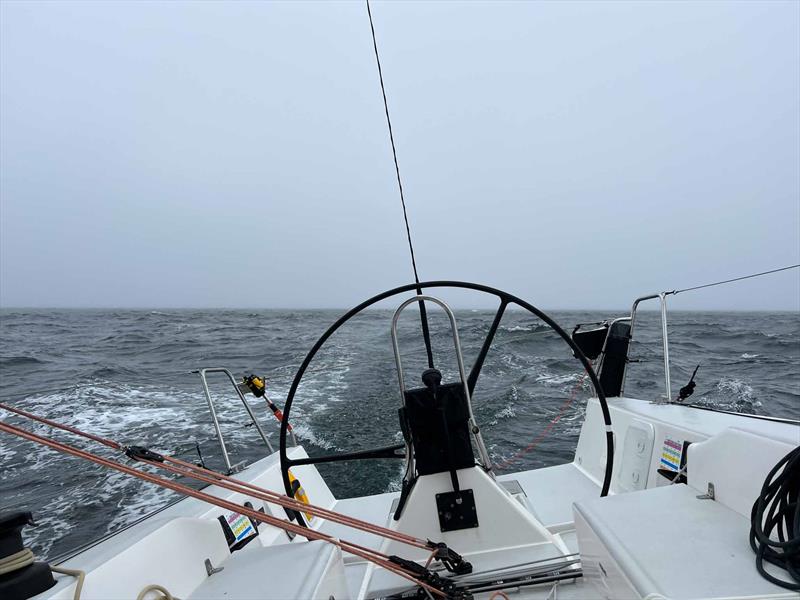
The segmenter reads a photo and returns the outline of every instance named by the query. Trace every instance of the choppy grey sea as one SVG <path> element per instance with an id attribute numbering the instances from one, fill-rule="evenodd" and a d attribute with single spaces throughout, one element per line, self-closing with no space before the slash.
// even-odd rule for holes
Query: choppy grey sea
<path id="1" fill-rule="evenodd" d="M 238 375 L 256 373 L 267 377 L 269 397 L 282 406 L 295 371 L 308 349 L 342 311 L 232 310 L 0 310 L 0 400 L 123 443 L 137 443 L 194 460 L 197 441 L 209 467 L 223 468 L 198 376 L 190 371 L 199 367 L 226 366 Z M 567 346 L 533 316 L 513 311 L 505 316 L 475 393 L 474 408 L 492 456 L 511 471 L 570 461 L 582 422 L 585 399 L 591 392 Z M 700 364 L 694 402 L 743 412 L 800 418 L 800 313 L 671 312 L 670 321 L 673 390 L 685 384 L 696 365 Z M 51 558 L 123 526 L 176 498 L 172 493 L 0 433 L 0 512 L 23 508 L 32 510 L 40 525 L 31 532 L 35 553 Z M 312 455 L 380 446 L 400 439 L 396 413 L 399 395 L 389 333 L 389 310 L 369 311 L 338 333 L 312 364 L 295 402 L 291 418 L 300 441 Z M 648 400 L 659 398 L 664 384 L 657 314 L 644 312 L 635 334 L 626 395 Z M 398 461 L 370 461 L 319 467 L 339 497 L 378 493 L 397 488 L 402 473 Z M 220 420 L 235 461 L 257 459 L 266 453 L 228 384 L 216 378 L 211 389 L 222 414 Z M 468 368 L 476 355 L 494 312 L 464 309 L 456 313 Z M 418 377 L 424 360 L 414 315 L 400 325 L 407 378 Z M 455 365 L 444 318 L 432 318 L 433 343 L 447 379 L 455 376 Z M 565 329 L 618 314 L 555 311 L 552 315 Z M 277 444 L 277 424 L 261 401 L 251 401 L 273 443 Z M 516 452 L 538 437 L 573 395 L 575 399 L 534 450 L 517 457 Z M 108 451 L 58 432 L 55 437 L 110 457 Z M 0 410 L 0 419 L 28 426 L 22 419 Z M 32 426 L 37 433 L 51 435 L 45 426 Z"/>

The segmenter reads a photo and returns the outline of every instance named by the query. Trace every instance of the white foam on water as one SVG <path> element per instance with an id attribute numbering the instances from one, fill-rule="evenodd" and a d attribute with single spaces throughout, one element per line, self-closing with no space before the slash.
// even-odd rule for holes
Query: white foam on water
<path id="1" fill-rule="evenodd" d="M 27 527 L 24 532 L 26 544 L 33 549 L 39 559 L 46 558 L 55 542 L 76 528 L 78 524 L 61 517 L 64 511 L 74 500 L 70 494 L 64 494 L 49 502 L 41 513 L 33 516 L 38 527 Z"/>
<path id="2" fill-rule="evenodd" d="M 385 490 L 385 493 L 397 492 L 401 491 L 402 487 L 402 481 L 405 474 L 405 467 L 406 469 L 405 461 L 399 461 L 398 467 L 396 473 L 389 482 Z"/>
<path id="3" fill-rule="evenodd" d="M 574 436 L 579 435 L 585 419 L 586 405 L 580 402 L 572 405 L 569 409 L 561 418 L 558 423 L 561 435 Z"/>
<path id="4" fill-rule="evenodd" d="M 115 490 L 129 489 L 131 493 L 126 493 L 117 503 L 113 519 L 109 521 L 106 532 L 114 531 L 182 496 L 169 490 L 148 484 L 141 486 L 135 481 L 131 480 L 121 473 L 115 473 L 108 478 L 107 485 Z"/>
<path id="5" fill-rule="evenodd" d="M 752 387 L 744 381 L 737 379 L 722 379 L 717 385 L 718 391 L 728 394 L 733 394 L 737 399 L 748 401 L 752 400 L 754 396 L 754 391 Z"/>
<path id="6" fill-rule="evenodd" d="M 332 442 L 321 435 L 316 433 L 311 427 L 303 423 L 297 423 L 292 419 L 292 427 L 298 439 L 307 441 L 314 445 L 327 450 L 342 452 L 343 450 L 334 445 Z"/>
<path id="7" fill-rule="evenodd" d="M 741 355 L 740 357 L 744 359 L 750 359 L 755 358 L 761 356 L 758 354 L 754 354 L 746 353 L 746 352 L 742 354 Z"/>
<path id="8" fill-rule="evenodd" d="M 496 426 L 500 420 L 516 417 L 517 414 L 514 409 L 514 402 L 510 402 L 505 406 L 494 414 L 492 419 L 489 423 L 490 426 Z M 512 386 L 512 399 L 515 392 L 516 392 L 516 388 Z"/>
<path id="9" fill-rule="evenodd" d="M 741 412 L 753 412 L 763 404 L 757 399 L 754 389 L 746 382 L 740 379 L 731 378 L 727 379 L 724 378 L 718 382 L 716 391 L 722 398 L 717 398 L 705 399 L 707 404 L 719 408 Z"/>
<path id="10" fill-rule="evenodd" d="M 571 373 L 573 374 L 557 375 L 550 375 L 542 374 L 536 377 L 536 381 L 544 383 L 545 385 L 554 386 L 570 383 L 574 383 L 580 380 L 581 375 L 577 373 Z"/>
<path id="11" fill-rule="evenodd" d="M 0 444 L 0 462 L 4 463 L 9 461 L 17 455 L 17 451 L 9 447 L 4 444 Z M 0 479 L 2 479 L 4 473 L 0 471 Z"/>
<path id="12" fill-rule="evenodd" d="M 117 529 L 164 505 L 177 496 L 168 490 L 64 456 L 57 451 L 42 447 L 33 449 L 26 441 L 14 440 L 0 444 L 0 459 L 6 467 L 0 473 L 0 478 L 11 487 L 19 484 L 21 492 L 10 499 L 11 503 L 29 504 L 44 493 L 53 491 L 53 481 L 60 481 L 64 493 L 35 507 L 36 519 L 42 525 L 29 531 L 30 539 L 38 555 L 45 556 L 59 539 L 80 525 L 74 518 L 76 507 L 103 507 L 110 504 L 116 507 L 107 523 L 93 532 L 91 537 L 98 537 Z M 184 440 L 200 427 L 189 407 L 203 409 L 202 395 L 174 389 L 143 388 L 101 380 L 63 391 L 36 394 L 20 402 L 20 407 L 33 413 L 73 427 L 123 443 L 137 443 L 168 451 L 178 441 Z M 24 422 L 22 426 L 36 433 L 118 460 L 120 456 L 104 447 L 40 424 Z M 80 484 L 71 484 L 56 474 L 71 468 L 81 475 Z M 31 487 L 31 476 L 27 473 L 37 473 Z"/>

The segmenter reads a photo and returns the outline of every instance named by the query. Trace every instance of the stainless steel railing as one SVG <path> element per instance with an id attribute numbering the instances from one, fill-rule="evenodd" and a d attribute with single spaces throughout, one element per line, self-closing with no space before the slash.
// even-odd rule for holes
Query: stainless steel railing
<path id="1" fill-rule="evenodd" d="M 402 303 L 394 313 L 391 325 L 391 335 L 399 383 L 401 402 L 405 402 L 405 382 L 397 333 L 397 325 L 399 317 L 403 310 L 412 303 L 429 301 L 441 307 L 449 319 L 453 340 L 459 374 L 463 387 L 469 415 L 469 427 L 474 437 L 483 466 L 488 472 L 492 473 L 492 465 L 479 428 L 474 417 L 470 394 L 459 336 L 454 313 L 446 303 L 439 299 L 432 296 L 422 295 L 415 295 Z M 408 456 L 413 455 L 407 447 Z"/>
<path id="2" fill-rule="evenodd" d="M 214 402 L 211 395 L 207 380 L 207 374 L 218 373 L 224 374 L 230 381 L 246 411 L 252 423 L 255 427 L 260 437 L 271 453 L 275 450 L 257 420 L 255 415 L 246 400 L 235 379 L 232 374 L 228 369 L 219 367 L 197 369 L 191 372 L 199 374 L 212 419 L 217 438 L 219 443 L 222 455 L 228 474 L 236 472 L 242 468 L 242 464 L 232 465 L 230 459 L 223 434 L 221 430 Z"/>
<path id="3" fill-rule="evenodd" d="M 630 338 L 633 339 L 637 308 L 641 302 L 654 299 L 658 299 L 660 303 L 663 355 L 665 379 L 665 386 L 666 402 L 672 402 L 670 374 L 670 367 L 669 348 L 667 324 L 667 311 L 666 296 L 674 292 L 662 292 L 639 297 L 634 301 L 631 309 L 630 322 Z M 627 378 L 628 367 L 626 366 L 620 393 L 620 395 L 624 395 L 624 389 Z"/>

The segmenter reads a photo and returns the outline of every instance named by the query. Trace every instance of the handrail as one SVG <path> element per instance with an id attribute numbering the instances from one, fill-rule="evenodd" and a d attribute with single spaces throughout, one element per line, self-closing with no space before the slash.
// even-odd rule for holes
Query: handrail
<path id="1" fill-rule="evenodd" d="M 442 308 L 449 320 L 451 328 L 459 374 L 463 387 L 469 415 L 469 426 L 477 445 L 483 466 L 491 475 L 492 467 L 490 458 L 474 416 L 461 346 L 454 314 L 448 305 L 443 301 L 432 296 L 417 294 L 403 302 L 394 313 L 391 325 L 391 335 L 396 364 L 401 395 L 401 402 L 405 402 L 405 384 L 397 332 L 397 325 L 400 314 L 408 306 L 417 300 L 421 303 L 428 301 L 435 303 Z M 412 456 L 412 452 L 407 448 L 408 456 Z"/>
<path id="2" fill-rule="evenodd" d="M 221 431 L 214 404 L 211 396 L 206 377 L 206 373 L 222 373 L 227 376 L 237 393 L 259 435 L 272 454 L 274 449 L 257 420 L 252 410 L 238 386 L 235 379 L 232 374 L 228 369 L 219 367 L 212 368 L 202 368 L 191 372 L 199 374 L 212 418 L 213 423 L 219 443 L 228 474 L 234 473 L 236 469 L 231 464 L 222 432 Z"/>
<path id="3" fill-rule="evenodd" d="M 665 377 L 665 389 L 666 397 L 665 402 L 670 403 L 672 400 L 670 374 L 669 349 L 667 323 L 667 315 L 666 296 L 674 292 L 662 292 L 643 296 L 638 298 L 634 301 L 631 309 L 630 322 L 630 339 L 632 340 L 634 331 L 636 312 L 639 304 L 644 301 L 654 299 L 659 299 L 660 303 L 662 332 L 663 356 Z M 620 395 L 624 395 L 624 389 L 627 378 L 627 364 L 620 392 Z"/>

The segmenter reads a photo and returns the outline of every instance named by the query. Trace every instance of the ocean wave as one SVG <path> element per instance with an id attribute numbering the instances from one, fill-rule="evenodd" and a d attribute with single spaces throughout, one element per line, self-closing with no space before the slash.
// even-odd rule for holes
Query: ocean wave
<path id="1" fill-rule="evenodd" d="M 542 333 L 550 330 L 550 327 L 545 325 L 538 324 L 523 325 L 519 324 L 517 325 L 500 325 L 499 330 L 502 331 L 512 333 L 522 332 L 533 333 Z"/>
<path id="2" fill-rule="evenodd" d="M 320 448 L 331 451 L 342 452 L 343 450 L 339 448 L 331 441 L 324 436 L 316 432 L 308 425 L 304 423 L 296 423 L 293 419 L 292 426 L 294 431 L 298 439 L 306 441 L 311 444 Z"/>
<path id="3" fill-rule="evenodd" d="M 0 356 L 0 367 L 27 366 L 41 364 L 46 364 L 47 361 L 28 356 Z"/>
<path id="4" fill-rule="evenodd" d="M 755 390 L 750 384 L 743 380 L 735 378 L 724 378 L 719 381 L 713 391 L 705 394 L 699 399 L 698 404 L 720 409 L 751 414 L 757 414 L 762 406 L 762 402 L 758 398 Z"/>
<path id="5" fill-rule="evenodd" d="M 182 447 L 188 456 L 194 453 L 190 441 L 197 439 L 210 468 L 225 468 L 198 378 L 186 372 L 201 366 L 222 365 L 239 374 L 250 370 L 269 375 L 268 394 L 282 408 L 297 365 L 318 337 L 338 315 L 328 311 L 248 311 L 178 310 L 136 311 L 35 311 L 12 315 L 1 313 L 4 336 L 0 336 L 0 391 L 4 399 L 30 411 L 124 443 L 139 443 L 167 453 Z M 584 373 L 565 345 L 534 318 L 510 311 L 485 362 L 473 407 L 493 456 L 510 456 L 533 439 L 558 416 L 546 439 L 512 468 L 552 465 L 571 460 L 590 383 L 587 377 L 580 392 L 573 392 Z M 691 314 L 675 313 L 669 320 L 673 359 L 686 379 L 698 363 L 703 365 L 697 376 L 696 402 L 731 410 L 793 416 L 800 398 L 800 315 Z M 367 313 L 352 329 L 342 328 L 309 367 L 290 415 L 300 442 L 315 454 L 397 443 L 397 382 L 389 335 L 391 311 Z M 38 555 L 56 554 L 123 525 L 172 498 L 139 481 L 126 481 L 98 468 L 3 435 L 0 439 L 0 505 L 27 505 L 43 524 L 30 533 L 38 538 Z M 266 451 L 227 381 L 212 379 L 212 393 L 232 461 L 260 459 Z M 631 396 L 656 398 L 663 388 L 660 325 L 643 319 L 633 341 L 631 358 L 644 360 L 630 365 L 627 381 Z M 369 463 L 352 463 L 356 477 L 333 476 L 327 481 L 337 498 L 399 489 L 403 461 Z M 468 370 L 492 322 L 494 311 L 457 312 Z M 419 386 L 419 374 L 426 365 L 417 320 L 401 330 L 408 383 Z M 450 331 L 444 320 L 433 328 L 435 356 L 448 381 L 454 380 Z M 263 404 L 248 397 L 260 423 L 275 445 L 276 421 Z M 555 313 L 563 328 L 609 316 L 588 313 Z M 95 445 L 34 425 L 33 431 L 92 449 Z M 567 399 L 574 396 L 573 404 L 559 414 Z M 46 363 L 48 381 L 42 382 L 42 365 Z M 0 416 L 18 423 L 18 416 Z"/>
<path id="6" fill-rule="evenodd" d="M 4 445 L 0 444 L 0 462 L 7 464 L 11 459 L 17 455 L 17 452 L 13 449 Z M 0 473 L 0 478 L 2 477 L 2 473 Z"/>
<path id="7" fill-rule="evenodd" d="M 738 379 L 722 379 L 717 385 L 717 390 L 723 393 L 729 394 L 733 394 L 737 399 L 745 401 L 752 401 L 754 397 L 754 389 L 747 383 Z"/>
<path id="8" fill-rule="evenodd" d="M 85 374 L 84 373 L 81 377 L 92 380 L 95 379 L 108 379 L 113 377 L 126 376 L 132 377 L 136 375 L 136 371 L 128 368 L 116 366 L 101 366 L 91 370 Z"/>
<path id="9" fill-rule="evenodd" d="M 569 373 L 571 374 L 557 375 L 547 375 L 543 374 L 536 377 L 536 381 L 545 383 L 547 385 L 555 386 L 570 383 L 575 383 L 581 380 L 582 375 L 578 373 Z"/>
<path id="10" fill-rule="evenodd" d="M 494 413 L 491 421 L 489 421 L 488 425 L 493 427 L 497 425 L 501 420 L 506 419 L 513 418 L 517 416 L 517 414 L 514 408 L 514 404 L 515 403 L 511 402 L 499 410 Z M 512 398 L 516 398 L 516 394 L 512 393 Z M 512 385 L 512 390 L 517 390 Z"/>

